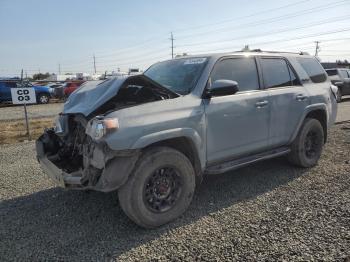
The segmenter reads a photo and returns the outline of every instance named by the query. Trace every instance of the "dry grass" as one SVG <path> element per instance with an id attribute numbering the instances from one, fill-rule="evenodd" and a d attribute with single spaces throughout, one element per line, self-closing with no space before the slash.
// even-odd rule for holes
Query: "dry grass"
<path id="1" fill-rule="evenodd" d="M 13 143 L 22 142 L 29 139 L 26 133 L 26 127 L 24 118 L 23 120 L 1 121 L 0 124 L 0 144 L 9 144 Z M 53 126 L 53 118 L 39 118 L 37 119 L 29 119 L 29 126 L 31 138 L 33 140 L 37 139 L 43 132 L 44 128 L 48 128 Z"/>

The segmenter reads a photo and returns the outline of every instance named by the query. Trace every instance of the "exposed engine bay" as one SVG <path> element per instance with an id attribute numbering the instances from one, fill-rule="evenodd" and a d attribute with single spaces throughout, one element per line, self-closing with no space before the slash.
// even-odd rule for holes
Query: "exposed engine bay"
<path id="1" fill-rule="evenodd" d="M 178 97 L 178 95 L 167 89 L 161 86 L 155 82 L 143 75 L 135 76 L 129 78 L 124 82 L 117 95 L 113 97 L 103 105 L 91 114 L 96 115 L 105 114 L 123 108 L 156 101 Z"/>
<path id="2" fill-rule="evenodd" d="M 138 158 L 138 154 L 135 150 L 117 151 L 111 150 L 104 141 L 95 141 L 87 132 L 87 126 L 90 120 L 98 117 L 102 118 L 110 112 L 145 103 L 177 97 L 178 95 L 158 86 L 145 76 L 134 76 L 126 80 L 118 91 L 116 95 L 88 115 L 79 114 L 61 114 L 55 128 L 48 129 L 39 139 L 42 144 L 45 155 L 57 168 L 65 174 L 69 174 L 69 185 L 76 185 L 81 188 L 92 188 L 101 187 L 105 190 L 106 186 L 115 187 L 123 181 L 124 177 L 114 178 L 113 173 L 116 168 L 122 173 L 128 174 Z M 101 182 L 100 176 L 104 177 Z"/>

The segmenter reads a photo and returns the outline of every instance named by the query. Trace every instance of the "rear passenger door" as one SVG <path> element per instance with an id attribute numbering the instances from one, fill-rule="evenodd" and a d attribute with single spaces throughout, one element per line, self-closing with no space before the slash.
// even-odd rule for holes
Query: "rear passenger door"
<path id="1" fill-rule="evenodd" d="M 260 57 L 259 62 L 263 77 L 264 87 L 269 93 L 270 126 L 269 139 L 269 146 L 273 148 L 285 145 L 289 142 L 298 125 L 300 118 L 309 102 L 309 98 L 307 92 L 300 82 L 291 66 L 286 59 L 279 57 Z"/>
<path id="2" fill-rule="evenodd" d="M 204 100 L 205 104 L 207 135 L 207 156 L 208 164 L 224 161 L 264 150 L 268 145 L 269 112 L 268 97 L 268 93 L 260 89 L 260 84 L 255 57 L 229 57 L 218 61 L 214 67 L 208 82 L 209 87 L 215 80 L 232 80 L 237 82 L 239 90 L 236 94 L 223 96 L 214 97 Z"/>

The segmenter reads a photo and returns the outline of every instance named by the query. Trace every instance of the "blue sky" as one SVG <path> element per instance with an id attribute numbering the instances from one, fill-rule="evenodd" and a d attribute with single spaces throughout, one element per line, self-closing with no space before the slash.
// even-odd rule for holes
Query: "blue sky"
<path id="1" fill-rule="evenodd" d="M 174 31 L 175 53 L 185 53 L 193 54 L 237 50 L 248 44 L 253 48 L 259 48 L 269 50 L 286 50 L 295 51 L 300 50 L 314 52 L 314 41 L 321 41 L 320 56 L 323 62 L 346 58 L 350 61 L 350 0 L 306 0 L 252 1 L 236 0 L 210 0 L 144 1 L 78 1 L 33 0 L 29 1 L 7 0 L 0 0 L 0 27 L 1 31 L 0 52 L 0 76 L 19 74 L 21 67 L 30 74 L 40 71 L 57 73 L 59 63 L 63 72 L 93 72 L 93 53 L 96 57 L 97 71 L 102 72 L 119 68 L 125 70 L 130 67 L 147 68 L 151 63 L 171 57 L 169 34 Z M 334 33 L 340 30 L 346 31 Z"/>

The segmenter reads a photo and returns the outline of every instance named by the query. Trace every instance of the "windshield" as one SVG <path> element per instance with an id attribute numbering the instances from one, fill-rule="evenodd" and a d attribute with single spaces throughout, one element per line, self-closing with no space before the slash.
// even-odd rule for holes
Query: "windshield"
<path id="1" fill-rule="evenodd" d="M 148 69 L 144 74 L 145 75 L 150 78 L 154 81 L 176 93 L 183 95 L 187 94 L 193 89 L 199 78 L 205 66 L 208 59 L 205 57 L 200 57 L 196 58 L 184 58 L 171 60 L 162 62 L 155 64 Z"/>

